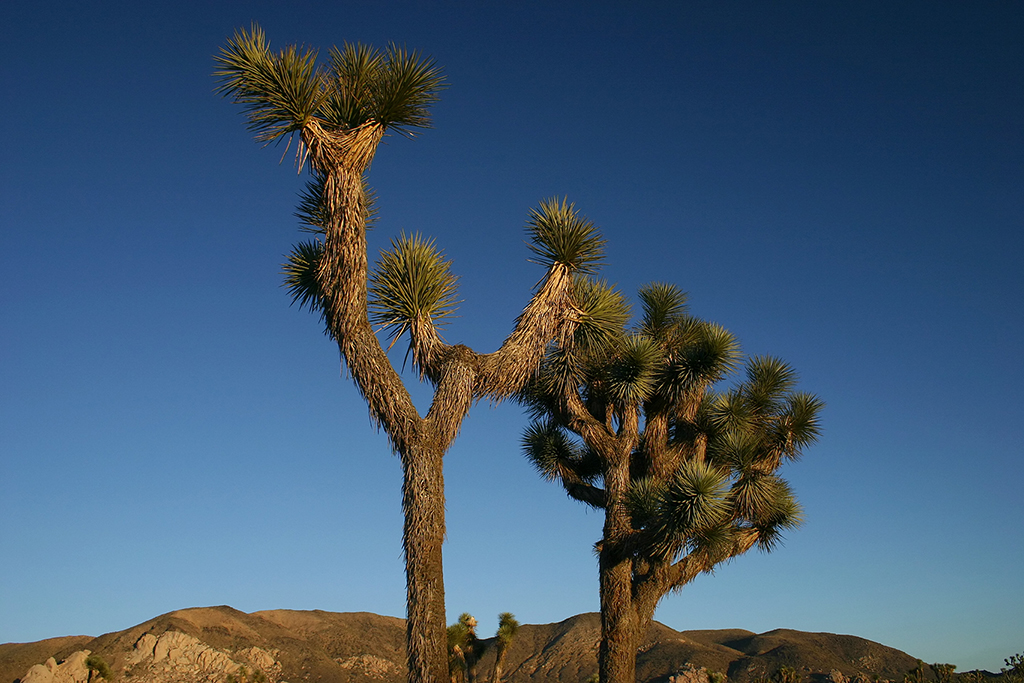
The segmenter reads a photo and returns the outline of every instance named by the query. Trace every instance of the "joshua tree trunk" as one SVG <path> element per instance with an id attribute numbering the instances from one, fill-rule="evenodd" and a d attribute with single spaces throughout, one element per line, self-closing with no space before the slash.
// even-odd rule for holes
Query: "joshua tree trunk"
<path id="1" fill-rule="evenodd" d="M 380 422 L 401 457 L 403 472 L 404 547 L 407 587 L 407 653 L 411 683 L 435 683 L 448 679 L 442 550 L 445 532 L 442 457 L 451 440 L 437 434 L 428 421 L 421 418 L 402 382 L 381 347 L 367 317 L 367 266 L 365 227 L 365 201 L 360 173 L 333 173 L 325 185 L 325 201 L 332 217 L 326 230 L 319 278 L 323 289 L 326 318 L 352 376 L 367 401 L 372 416 Z M 452 403 L 468 406 L 472 394 Z"/>
<path id="2" fill-rule="evenodd" d="M 638 639 L 635 616 L 631 598 L 631 562 L 624 559 L 609 566 L 604 565 L 606 560 L 601 557 L 600 586 L 602 634 L 599 655 L 599 670 L 601 683 L 636 683 L 636 658 Z"/>
<path id="3" fill-rule="evenodd" d="M 414 446 L 401 455 L 403 470 L 404 545 L 407 581 L 407 658 L 410 672 L 417 672 L 415 680 L 440 682 L 448 678 L 445 625 L 445 602 L 443 578 L 442 548 L 445 532 L 445 516 L 442 458 L 443 454 L 439 448 L 419 447 Z"/>

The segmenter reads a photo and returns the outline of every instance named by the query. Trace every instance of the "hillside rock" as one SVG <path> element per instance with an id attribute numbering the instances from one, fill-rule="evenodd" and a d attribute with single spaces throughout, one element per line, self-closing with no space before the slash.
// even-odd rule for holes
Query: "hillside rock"
<path id="1" fill-rule="evenodd" d="M 87 683 L 90 674 L 85 663 L 91 651 L 85 650 L 74 653 L 59 665 L 53 657 L 48 658 L 45 664 L 32 666 L 23 678 L 21 683 Z"/>
<path id="2" fill-rule="evenodd" d="M 400 683 L 405 680 L 404 620 L 365 613 L 344 614 L 319 611 L 276 610 L 247 614 L 225 606 L 178 610 L 125 630 L 93 638 L 80 636 L 26 644 L 0 645 L 0 683 L 82 683 L 89 679 L 84 660 L 92 652 L 107 661 L 117 681 L 144 683 L 226 683 L 228 676 L 240 677 L 242 671 L 263 673 L 269 683 L 300 683 L 304 681 L 332 683 Z M 851 681 L 898 680 L 917 664 L 915 657 L 858 637 L 780 629 L 761 634 L 736 629 L 680 632 L 656 622 L 652 626 L 637 659 L 638 681 L 645 683 L 708 683 L 710 672 L 727 673 L 730 683 L 762 683 L 785 665 L 799 670 L 803 683 L 847 683 Z M 508 683 L 581 683 L 596 672 L 600 622 L 598 614 L 582 614 L 551 625 L 522 625 L 506 656 L 504 680 Z M 480 683 L 487 683 L 493 670 L 494 648 L 490 646 L 478 666 Z"/>
<path id="3" fill-rule="evenodd" d="M 210 647 L 194 637 L 178 631 L 165 631 L 158 637 L 149 632 L 141 636 L 125 659 L 126 674 L 154 683 L 194 683 L 224 681 L 231 674 L 239 674 L 243 667 L 250 672 L 260 672 L 272 683 L 280 677 L 281 667 L 271 654 L 255 646 L 239 650 L 232 655 Z"/>

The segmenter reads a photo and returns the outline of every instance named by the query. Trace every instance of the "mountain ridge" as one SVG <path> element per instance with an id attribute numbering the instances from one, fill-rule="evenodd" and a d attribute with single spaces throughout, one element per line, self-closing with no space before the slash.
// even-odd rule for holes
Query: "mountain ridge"
<path id="1" fill-rule="evenodd" d="M 242 670 L 261 671 L 272 683 L 315 681 L 334 683 L 399 683 L 405 679 L 405 620 L 365 612 L 339 613 L 322 611 L 268 610 L 246 613 L 224 605 L 174 610 L 127 629 L 97 636 L 68 636 L 29 643 L 0 644 L 0 683 L 61 683 L 75 679 L 68 666 L 84 667 L 85 655 L 73 656 L 84 651 L 103 657 L 118 680 L 133 680 L 142 683 L 221 683 Z M 847 679 L 903 681 L 903 675 L 917 665 L 917 659 L 898 650 L 854 636 L 777 629 L 760 634 L 740 629 L 678 631 L 655 621 L 638 655 L 637 672 L 640 683 L 707 680 L 689 675 L 702 669 L 725 673 L 734 683 L 757 683 L 774 676 L 783 665 L 796 669 L 804 681 L 846 683 Z M 587 612 L 553 624 L 523 625 L 509 650 L 502 677 L 506 683 L 582 683 L 596 672 L 601 615 Z M 493 666 L 494 648 L 488 648 L 479 664 L 479 681 L 486 683 Z"/>

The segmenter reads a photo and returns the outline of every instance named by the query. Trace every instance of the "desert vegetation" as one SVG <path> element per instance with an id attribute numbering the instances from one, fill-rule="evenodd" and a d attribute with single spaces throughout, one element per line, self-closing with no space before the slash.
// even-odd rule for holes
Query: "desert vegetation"
<path id="1" fill-rule="evenodd" d="M 285 282 L 294 301 L 318 314 L 375 421 L 386 434 L 402 465 L 403 545 L 407 587 L 406 654 L 410 682 L 475 680 L 481 644 L 468 620 L 446 628 L 442 555 L 445 532 L 443 461 L 473 403 L 485 398 L 494 403 L 516 397 L 534 418 L 523 438 L 523 449 L 541 475 L 560 484 L 572 498 L 603 511 L 605 522 L 598 550 L 601 604 L 600 679 L 603 683 L 634 683 L 638 646 L 662 597 L 756 547 L 769 552 L 802 517 L 798 501 L 781 473 L 784 464 L 798 459 L 819 435 L 822 400 L 797 388 L 797 372 L 782 360 L 765 356 L 743 360 L 737 340 L 723 327 L 688 314 L 685 295 L 674 285 L 652 284 L 639 291 L 643 310 L 635 322 L 625 296 L 594 278 L 605 247 L 597 229 L 566 198 L 545 200 L 527 214 L 526 229 L 534 259 L 545 271 L 497 352 L 486 354 L 444 340 L 441 331 L 457 304 L 457 277 L 434 241 L 417 233 L 397 235 L 371 268 L 365 235 L 376 214 L 367 172 L 385 135 L 408 136 L 431 125 L 430 110 L 447 84 L 434 60 L 392 44 L 383 50 L 357 44 L 330 49 L 322 63 L 316 50 L 291 46 L 273 52 L 261 28 L 237 31 L 216 57 L 220 93 L 241 105 L 258 143 L 294 143 L 298 167 L 309 175 L 297 214 L 307 237 L 295 245 L 284 266 Z M 402 339 L 417 376 L 434 388 L 429 409 L 421 416 L 388 352 Z M 982 673 L 957 674 L 953 665 L 918 663 L 903 683 L 982 681 Z M 500 682 L 506 654 L 519 624 L 506 612 L 496 637 L 495 683 Z M 1000 677 L 1014 683 L 1022 681 L 1021 655 L 1012 656 Z M 797 683 L 799 672 L 782 668 L 774 674 L 779 683 Z M 722 383 L 739 370 L 743 379 L 723 388 Z M 107 677 L 97 663 L 89 673 Z"/>
<path id="2" fill-rule="evenodd" d="M 525 437 L 527 453 L 544 476 L 559 481 L 574 498 L 604 510 L 606 522 L 599 552 L 602 629 L 600 671 L 604 683 L 633 682 L 637 647 L 662 596 L 754 546 L 772 550 L 783 531 L 799 522 L 800 508 L 778 470 L 784 461 L 795 459 L 817 435 L 820 400 L 794 390 L 795 372 L 776 358 L 755 358 L 747 364 L 747 380 L 720 394 L 711 389 L 741 362 L 737 342 L 724 328 L 687 315 L 683 292 L 671 285 L 651 285 L 640 292 L 645 311 L 639 325 L 628 329 L 629 308 L 621 294 L 592 278 L 605 246 L 596 229 L 566 199 L 543 201 L 527 218 L 530 247 L 546 272 L 500 350 L 488 355 L 445 342 L 439 332 L 455 308 L 457 279 L 433 241 L 416 234 L 398 236 L 370 270 L 365 232 L 375 213 L 367 173 L 382 138 L 390 132 L 406 135 L 430 125 L 429 109 L 446 83 L 434 61 L 393 45 L 382 51 L 359 44 L 330 49 L 326 66 L 317 63 L 317 51 L 291 46 L 273 53 L 262 30 L 254 26 L 231 37 L 217 59 L 220 92 L 242 106 L 258 142 L 295 141 L 298 166 L 310 175 L 297 215 L 310 238 L 296 244 L 283 270 L 294 301 L 318 313 L 373 416 L 401 458 L 403 473 L 404 550 L 407 582 L 407 652 L 410 681 L 435 681 L 450 676 L 441 549 L 444 537 L 443 460 L 472 404 L 485 397 L 494 403 L 515 395 L 530 408 L 536 421 Z M 435 388 L 428 414 L 420 415 L 376 332 L 386 329 L 392 346 L 405 336 L 413 368 Z"/>
<path id="3" fill-rule="evenodd" d="M 90 682 L 98 678 L 106 680 L 113 680 L 113 674 L 107 662 L 100 655 L 91 655 L 86 658 L 85 663 L 88 673 L 88 681 Z"/>

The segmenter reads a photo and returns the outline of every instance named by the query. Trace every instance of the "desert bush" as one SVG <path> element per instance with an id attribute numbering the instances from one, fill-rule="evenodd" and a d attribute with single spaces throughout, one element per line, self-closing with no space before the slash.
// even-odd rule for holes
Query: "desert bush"
<path id="1" fill-rule="evenodd" d="M 267 678 L 263 672 L 258 670 L 251 672 L 245 667 L 241 666 L 237 673 L 237 677 L 235 674 L 227 674 L 226 683 L 267 683 Z"/>
<path id="2" fill-rule="evenodd" d="M 113 675 L 111 669 L 104 659 L 98 655 L 89 655 L 85 661 L 88 672 L 88 680 L 93 681 L 93 674 L 95 673 L 97 677 L 107 680 L 113 680 Z"/>
<path id="3" fill-rule="evenodd" d="M 777 683 L 799 683 L 800 679 L 800 674 L 795 668 L 787 666 L 783 666 L 776 672 L 776 679 Z"/>

